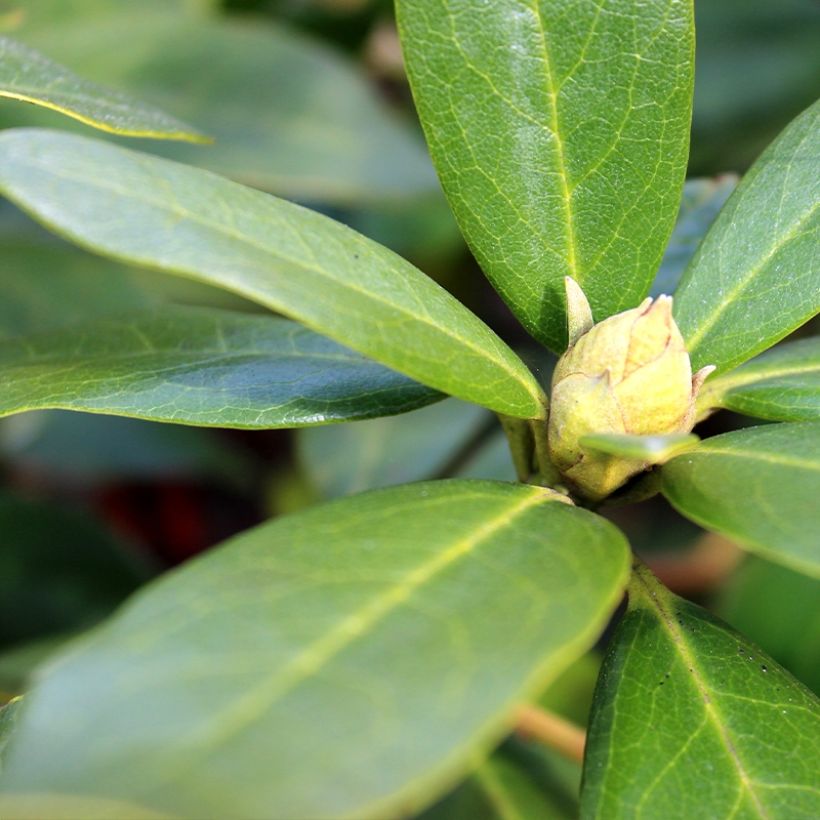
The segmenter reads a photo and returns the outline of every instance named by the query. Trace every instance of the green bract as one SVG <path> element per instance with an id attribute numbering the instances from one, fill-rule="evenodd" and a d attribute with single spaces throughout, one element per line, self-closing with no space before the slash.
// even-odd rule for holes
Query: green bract
<path id="1" fill-rule="evenodd" d="M 810 334 L 772 348 L 820 310 L 818 104 L 794 119 L 734 189 L 734 177 L 688 182 L 681 202 L 692 107 L 694 25 L 692 0 L 397 0 L 398 25 L 412 92 L 439 179 L 464 237 L 496 290 L 540 348 L 520 353 L 420 268 L 338 220 L 386 233 L 399 244 L 420 230 L 435 245 L 444 200 L 413 203 L 414 195 L 435 193 L 435 178 L 420 145 L 344 59 L 285 29 L 230 20 L 208 1 L 123 3 L 41 0 L 28 15 L 2 17 L 26 45 L 0 37 L 0 95 L 37 103 L 40 111 L 11 104 L 0 133 L 0 193 L 64 242 L 57 242 L 9 205 L 0 212 L 0 458 L 33 489 L 69 472 L 73 496 L 111 474 L 130 480 L 168 479 L 170 502 L 147 508 L 153 525 L 190 500 L 172 481 L 191 475 L 254 491 L 254 505 L 275 517 L 148 583 L 111 616 L 111 609 L 152 573 L 84 517 L 4 491 L 0 498 L 1 611 L 0 692 L 24 693 L 0 710 L 0 817 L 538 820 L 542 818 L 820 817 L 816 780 L 818 699 L 774 659 L 816 686 L 820 630 L 809 614 L 820 575 L 820 352 Z M 726 617 L 771 651 L 669 591 L 630 550 L 626 536 L 598 508 L 656 498 L 619 516 L 659 576 L 681 582 L 679 567 L 695 554 L 705 577 L 740 548 L 756 554 L 719 600 Z M 217 137 L 216 148 L 163 144 L 161 156 L 44 126 L 60 123 L 43 106 L 120 135 L 199 140 L 199 131 L 81 77 L 96 73 L 165 105 Z M 304 427 L 274 466 L 211 432 L 152 422 L 254 430 Z M 725 408 L 769 423 L 730 430 L 697 424 Z M 171 528 L 168 550 L 175 563 L 200 550 L 189 528 Z M 326 214 L 331 205 L 402 199 L 401 211 Z M 757 602 L 772 591 L 786 614 L 787 630 L 757 618 Z M 594 648 L 626 594 L 600 674 Z M 696 539 L 697 548 L 664 562 L 652 551 Z M 247 185 L 319 203 L 321 213 Z M 102 490 L 94 502 L 123 512 Z"/>

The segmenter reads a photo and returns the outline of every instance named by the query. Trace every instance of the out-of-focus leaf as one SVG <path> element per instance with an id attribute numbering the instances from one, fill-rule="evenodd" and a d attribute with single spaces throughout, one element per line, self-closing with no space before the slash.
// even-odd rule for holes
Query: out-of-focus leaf
<path id="1" fill-rule="evenodd" d="M 2 771 L 3 759 L 5 750 L 15 726 L 19 710 L 22 704 L 22 699 L 18 697 L 11 700 L 0 707 L 0 771 Z"/>
<path id="2" fill-rule="evenodd" d="M 516 475 L 507 438 L 503 432 L 498 430 L 481 443 L 471 455 L 466 458 L 456 471 L 456 475 L 461 478 L 475 478 L 492 479 L 502 481 L 516 481 Z"/>
<path id="3" fill-rule="evenodd" d="M 814 316 L 820 308 L 820 255 L 818 249 L 820 177 L 817 173 L 817 158 L 820 153 L 820 101 L 796 118 L 761 156 L 740 183 L 713 224 L 688 267 L 675 294 L 674 313 L 696 370 L 711 363 L 724 373 L 766 349 Z"/>
<path id="4" fill-rule="evenodd" d="M 595 687 L 601 664 L 601 656 L 597 651 L 593 650 L 580 657 L 553 682 L 538 699 L 538 704 L 545 709 L 558 714 L 580 726 L 587 725 Z"/>
<path id="5" fill-rule="evenodd" d="M 649 289 L 674 223 L 685 173 L 692 102 L 694 27 L 691 3 L 686 0 L 585 0 L 571 6 L 556 0 L 523 3 L 518 0 L 398 0 L 397 15 L 411 85 L 435 166 L 462 231 L 488 277 L 530 333 L 556 352 L 566 347 L 564 276 L 573 276 L 588 296 L 597 320 L 637 304 Z"/>
<path id="6" fill-rule="evenodd" d="M 7 794 L 41 791 L 139 802 L 154 809 L 187 816 L 384 817 L 421 808 L 442 792 L 508 729 L 517 704 L 533 695 L 593 642 L 619 598 L 628 572 L 628 546 L 618 530 L 602 518 L 563 502 L 552 491 L 530 486 L 458 480 L 407 485 L 339 500 L 266 524 L 199 558 L 145 590 L 119 616 L 50 665 L 27 700 L 2 779 Z"/>
<path id="7" fill-rule="evenodd" d="M 74 485 L 126 480 L 203 480 L 245 487 L 254 467 L 250 454 L 231 446 L 212 430 L 149 422 L 130 418 L 61 411 L 36 411 L 3 419 L 0 423 L 0 455 L 16 466 L 43 479 L 68 482 Z"/>
<path id="8" fill-rule="evenodd" d="M 437 477 L 490 420 L 492 416 L 481 408 L 453 399 L 448 399 L 433 406 L 395 417 L 300 431 L 297 440 L 297 449 L 301 465 L 308 478 L 321 496 L 328 499 L 387 486 Z"/>
<path id="9" fill-rule="evenodd" d="M 85 138 L 52 131 L 17 129 L 0 134 L 0 188 L 12 199 L 55 230 L 100 253 L 222 287 L 299 320 L 306 325 L 436 389 L 511 416 L 533 418 L 545 416 L 546 397 L 527 367 L 483 322 L 421 272 L 396 254 L 322 215 L 196 169 Z"/>
<path id="10" fill-rule="evenodd" d="M 157 109 L 114 89 L 88 81 L 40 53 L 0 34 L 0 96 L 45 107 L 102 130 L 127 136 L 199 142 L 208 140 L 203 134 Z"/>
<path id="11" fill-rule="evenodd" d="M 166 307 L 158 311 L 101 319 L 47 334 L 8 339 L 0 351 L 0 417 L 34 409 L 71 409 L 187 424 L 245 428 L 297 427 L 400 413 L 437 400 L 442 395 L 288 320 L 197 308 Z"/>
<path id="12" fill-rule="evenodd" d="M 690 179 L 685 183 L 678 218 L 650 293 L 654 297 L 663 294 L 672 295 L 678 286 L 681 276 L 707 231 L 737 184 L 737 178 L 733 173 L 714 178 Z"/>
<path id="13" fill-rule="evenodd" d="M 707 381 L 698 398 L 698 408 L 702 416 L 715 408 L 723 408 L 754 417 L 775 421 L 795 421 L 820 420 L 820 337 L 814 337 L 780 345 L 725 375 Z"/>
<path id="14" fill-rule="evenodd" d="M 716 606 L 717 612 L 734 627 L 757 644 L 816 693 L 820 693 L 820 610 L 817 605 L 820 595 L 820 581 L 751 555 L 720 592 Z"/>
<path id="15" fill-rule="evenodd" d="M 70 640 L 76 637 L 76 632 L 61 633 L 14 644 L 8 648 L 0 649 L 0 695 L 24 691 L 30 684 L 34 670 L 64 646 Z"/>
<path id="16" fill-rule="evenodd" d="M 820 496 L 820 422 L 768 425 L 731 432 L 711 438 L 665 464 L 661 469 L 663 493 L 678 511 L 702 526 L 724 535 L 769 559 L 811 574 L 820 574 L 820 541 L 817 536 L 816 519 L 817 500 Z"/>
<path id="17" fill-rule="evenodd" d="M 814 818 L 820 813 L 820 798 L 816 786 L 816 762 L 820 753 L 820 704 L 812 694 L 742 636 L 701 609 L 667 592 L 646 570 L 638 569 L 630 586 L 629 608 L 610 644 L 598 684 L 588 738 L 581 800 L 582 818 L 646 820 L 676 817 L 729 817 Z"/>
<path id="18" fill-rule="evenodd" d="M 524 820 L 574 820 L 578 813 L 578 784 L 580 780 L 580 766 L 561 757 L 555 752 L 545 747 L 511 738 L 486 760 L 476 766 L 468 778 L 452 792 L 419 816 L 418 820 Z"/>
<path id="19" fill-rule="evenodd" d="M 625 459 L 641 460 L 651 464 L 662 464 L 681 451 L 690 448 L 699 441 L 697 436 L 690 434 L 675 434 L 651 436 L 643 436 L 624 434 L 589 434 L 581 437 L 580 444 L 584 449 Z"/>
<path id="20" fill-rule="evenodd" d="M 15 35 L 82 74 L 126 89 L 198 125 L 216 140 L 212 146 L 155 145 L 151 150 L 180 161 L 205 167 L 243 182 L 295 199 L 346 204 L 403 199 L 437 191 L 438 185 L 420 136 L 393 112 L 357 66 L 321 42 L 265 19 L 198 18 L 181 13 L 178 4 L 118 1 L 101 14 L 80 4 L 73 15 L 64 14 L 53 2 Z M 25 119 L 6 120 L 6 124 L 53 125 L 47 117 L 30 115 Z"/>
<path id="21" fill-rule="evenodd" d="M 81 514 L 46 504 L 25 500 L 5 493 L 0 496 L 0 642 L 6 645 L 48 635 L 55 632 L 81 628 L 101 619 L 150 576 L 147 566 L 92 520 Z"/>

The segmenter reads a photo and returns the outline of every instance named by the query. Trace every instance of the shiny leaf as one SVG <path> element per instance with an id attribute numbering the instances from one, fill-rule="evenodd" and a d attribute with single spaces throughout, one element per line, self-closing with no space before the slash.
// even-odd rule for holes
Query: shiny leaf
<path id="1" fill-rule="evenodd" d="M 0 190 L 55 230 L 100 253 L 219 286 L 302 321 L 306 325 L 432 387 L 515 417 L 543 417 L 546 399 L 525 365 L 492 331 L 449 294 L 400 257 L 327 217 L 196 169 L 69 134 L 48 131 L 17 129 L 0 134 Z"/>
<path id="2" fill-rule="evenodd" d="M 227 427 L 262 428 L 291 427 L 342 421 L 403 412 L 438 399 L 440 394 L 367 359 L 289 320 L 198 308 L 175 308 L 99 320 L 55 332 L 8 340 L 0 350 L 0 417 L 33 409 L 56 408 L 89 411 L 181 423 Z"/>
<path id="3" fill-rule="evenodd" d="M 587 745 L 581 801 L 583 818 L 645 820 L 675 817 L 812 818 L 820 812 L 820 795 L 816 787 L 816 761 L 820 752 L 820 704 L 812 694 L 743 637 L 705 611 L 665 590 L 646 570 L 638 568 L 629 589 L 629 607 L 610 644 L 596 691 Z"/>
<path id="4" fill-rule="evenodd" d="M 694 30 L 691 2 L 687 0 L 584 0 L 568 5 L 557 0 L 398 0 L 397 15 L 410 80 L 433 160 L 463 233 L 488 277 L 530 333 L 559 353 L 567 344 L 563 277 L 571 275 L 589 297 L 597 320 L 637 304 L 649 289 L 674 223 L 685 172 L 692 99 Z"/>
<path id="5" fill-rule="evenodd" d="M 119 92 L 84 79 L 40 53 L 0 34 L 0 96 L 30 103 L 57 111 L 99 129 L 121 135 L 200 142 L 208 139 L 202 134 L 158 110 Z"/>
<path id="6" fill-rule="evenodd" d="M 252 530 L 146 588 L 113 620 L 50 665 L 28 697 L 2 780 L 6 793 L 39 791 L 137 802 L 155 810 L 187 816 L 329 817 L 386 817 L 420 808 L 442 792 L 509 728 L 516 705 L 531 696 L 594 641 L 620 596 L 628 571 L 628 546 L 618 531 L 602 518 L 569 505 L 543 488 L 490 482 L 448 481 L 401 486 L 332 502 Z"/>
<path id="7" fill-rule="evenodd" d="M 820 496 L 820 422 L 769 425 L 737 431 L 710 438 L 664 465 L 661 471 L 663 493 L 679 512 L 701 525 L 726 536 L 769 559 L 811 574 L 820 574 L 820 551 L 815 520 L 817 500 Z"/>
<path id="8" fill-rule="evenodd" d="M 689 266 L 675 295 L 675 317 L 683 334 L 695 369 L 712 364 L 724 373 L 766 349 L 820 311 L 820 254 L 818 250 L 820 179 L 816 165 L 820 147 L 820 101 L 795 119 L 761 156 L 726 203 Z"/>
<path id="9" fill-rule="evenodd" d="M 725 375 L 707 381 L 698 399 L 698 409 L 702 415 L 713 409 L 723 408 L 747 415 L 774 421 L 795 421 L 820 420 L 820 336 L 780 345 Z"/>
<path id="10" fill-rule="evenodd" d="M 635 459 L 645 461 L 649 464 L 662 464 L 681 451 L 689 448 L 700 440 L 697 436 L 689 434 L 677 434 L 650 436 L 643 436 L 624 434 L 590 434 L 581 437 L 580 442 L 583 448 L 589 450 L 626 459 Z"/>

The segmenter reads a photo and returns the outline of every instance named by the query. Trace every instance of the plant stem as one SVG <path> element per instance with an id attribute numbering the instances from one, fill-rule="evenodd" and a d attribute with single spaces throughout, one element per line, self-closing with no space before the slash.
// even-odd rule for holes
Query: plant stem
<path id="1" fill-rule="evenodd" d="M 525 483 L 529 481 L 533 468 L 533 452 L 534 446 L 532 429 L 527 421 L 520 419 L 498 414 L 499 420 L 507 438 L 518 480 Z"/>
<path id="2" fill-rule="evenodd" d="M 530 424 L 532 437 L 534 442 L 535 458 L 540 483 L 548 487 L 555 487 L 563 483 L 562 477 L 551 461 L 548 445 L 547 422 L 542 420 L 532 420 Z"/>
<path id="3" fill-rule="evenodd" d="M 516 730 L 521 735 L 537 740 L 554 749 L 566 757 L 579 763 L 583 762 L 586 734 L 580 727 L 560 716 L 535 706 L 528 705 L 519 709 Z"/>

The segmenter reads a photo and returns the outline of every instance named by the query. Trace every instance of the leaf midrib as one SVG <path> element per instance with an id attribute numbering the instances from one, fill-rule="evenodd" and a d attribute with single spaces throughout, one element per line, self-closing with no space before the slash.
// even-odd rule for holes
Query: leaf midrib
<path id="1" fill-rule="evenodd" d="M 692 680 L 702 699 L 704 711 L 713 726 L 737 773 L 742 788 L 751 798 L 761 818 L 770 818 L 768 813 L 752 786 L 753 781 L 750 777 L 718 709 L 709 693 L 709 688 L 697 659 L 687 641 L 683 630 L 678 626 L 673 612 L 668 609 L 665 601 L 666 591 L 659 586 L 650 585 L 645 578 L 642 570 L 638 569 L 633 573 L 633 578 L 643 587 L 642 596 L 644 604 L 652 607 L 656 610 L 659 620 L 665 628 L 672 642 L 678 649 L 680 656 L 691 675 Z"/>
<path id="2" fill-rule="evenodd" d="M 300 683 L 314 676 L 338 655 L 364 636 L 426 584 L 458 560 L 470 555 L 477 546 L 514 521 L 517 517 L 538 504 L 551 502 L 549 493 L 540 488 L 534 488 L 530 494 L 511 508 L 506 509 L 407 574 L 358 610 L 348 615 L 330 631 L 307 646 L 285 666 L 277 669 L 221 713 L 212 713 L 212 719 L 206 731 L 195 739 L 196 753 L 191 755 L 183 766 L 164 768 L 163 782 L 172 782 L 211 754 L 214 746 L 233 736 L 256 721 Z M 447 504 L 451 499 L 442 497 L 436 503 Z M 486 497 L 476 493 L 476 501 Z"/>
<path id="3" fill-rule="evenodd" d="M 454 333 L 448 326 L 437 324 L 421 314 L 413 313 L 401 304 L 393 303 L 379 294 L 356 287 L 352 282 L 336 278 L 321 267 L 309 264 L 304 259 L 295 259 L 258 242 L 241 232 L 191 212 L 176 202 L 170 205 L 166 202 L 149 197 L 139 196 L 109 183 L 56 170 L 28 158 L 27 165 L 47 174 L 93 188 L 107 190 L 126 199 L 131 199 L 212 230 L 296 267 L 311 271 L 323 278 L 362 296 L 366 300 L 385 305 L 400 314 L 429 327 L 442 336 L 455 340 L 482 359 L 491 361 L 521 385 L 538 406 L 543 408 L 545 401 L 540 392 L 533 392 L 521 375 L 512 370 L 505 357 L 489 357 L 485 349 Z M 225 284 L 216 277 L 207 276 L 210 281 L 219 283 L 221 288 L 232 291 L 284 313 L 295 313 L 289 307 L 255 287 L 247 289 L 239 285 Z M 231 188 L 235 183 L 201 169 L 200 174 Z M 97 246 L 89 240 L 78 237 L 73 230 L 64 231 L 93 248 Z M 349 229 L 350 237 L 362 245 L 365 239 Z M 479 324 L 481 330 L 492 335 L 491 331 L 476 317 L 468 312 Z M 312 321 L 300 317 L 306 326 L 313 325 Z M 327 329 L 314 326 L 315 331 L 328 333 Z M 150 263 L 166 270 L 165 266 L 152 260 Z M 388 270 L 398 273 L 397 269 L 391 265 Z M 125 258 L 139 258 L 136 254 L 132 257 L 116 254 Z M 440 288 L 451 299 L 455 299 L 448 292 Z M 168 265 L 172 270 L 179 270 L 174 265 Z M 439 287 L 434 281 L 429 280 L 432 286 Z M 243 186 L 236 186 L 245 193 Z M 194 271 L 194 276 L 201 277 Z M 502 345 L 501 339 L 496 342 Z"/>

